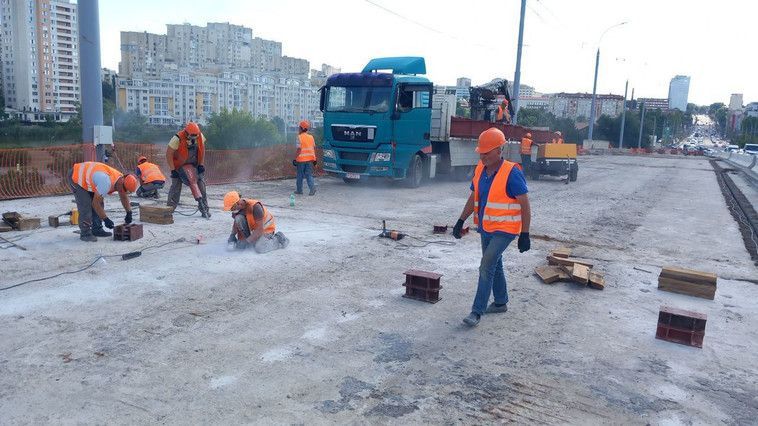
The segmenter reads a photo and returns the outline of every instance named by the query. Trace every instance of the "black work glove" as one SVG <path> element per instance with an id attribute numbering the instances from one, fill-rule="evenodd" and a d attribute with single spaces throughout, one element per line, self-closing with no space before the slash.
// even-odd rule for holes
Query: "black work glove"
<path id="1" fill-rule="evenodd" d="M 293 159 L 292 161 L 292 165 L 296 167 L 297 167 L 298 164 L 296 160 Z"/>
<path id="2" fill-rule="evenodd" d="M 313 160 L 312 163 L 314 167 L 317 165 L 317 161 L 315 160 Z"/>
<path id="3" fill-rule="evenodd" d="M 126 214 L 125 220 L 124 220 L 126 224 L 128 224 L 132 223 L 132 211 L 128 211 Z"/>
<path id="4" fill-rule="evenodd" d="M 113 229 L 114 227 L 114 222 L 109 218 L 107 217 L 103 219 L 103 221 L 104 225 L 109 229 Z"/>
<path id="5" fill-rule="evenodd" d="M 235 248 L 238 249 L 243 250 L 247 248 L 249 244 L 246 240 L 242 239 L 244 240 L 240 240 L 235 243 Z"/>
<path id="6" fill-rule="evenodd" d="M 462 237 L 461 233 L 464 223 L 463 219 L 459 219 L 453 228 L 452 234 L 456 239 L 460 239 Z"/>
<path id="7" fill-rule="evenodd" d="M 180 177 L 178 170 L 174 169 L 176 170 L 171 170 L 170 176 L 175 179 L 179 179 Z"/>
<path id="8" fill-rule="evenodd" d="M 530 237 L 528 232 L 521 232 L 519 236 L 518 243 L 518 248 L 521 253 L 525 252 L 529 250 L 530 250 Z"/>
<path id="9" fill-rule="evenodd" d="M 231 244 L 237 243 L 237 241 L 236 234 L 232 233 L 229 237 L 227 241 L 229 243 L 233 243 Z"/>
<path id="10" fill-rule="evenodd" d="M 205 169 L 204 165 L 199 165 L 198 164 L 197 169 L 198 174 L 203 174 L 205 170 Z"/>

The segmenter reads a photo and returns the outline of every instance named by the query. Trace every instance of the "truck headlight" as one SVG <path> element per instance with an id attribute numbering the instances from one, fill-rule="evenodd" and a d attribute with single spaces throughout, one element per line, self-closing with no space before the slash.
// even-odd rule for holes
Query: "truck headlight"
<path id="1" fill-rule="evenodd" d="M 391 159 L 391 153 L 389 152 L 380 152 L 378 153 L 374 153 L 373 156 L 374 157 L 372 161 L 377 162 L 383 162 L 390 161 Z"/>
<path id="2" fill-rule="evenodd" d="M 324 162 L 324 168 L 331 169 L 337 169 L 337 167 L 336 163 L 332 162 Z"/>
<path id="3" fill-rule="evenodd" d="M 326 158 L 336 159 L 336 154 L 334 150 L 326 149 L 328 150 L 323 150 L 323 157 Z"/>

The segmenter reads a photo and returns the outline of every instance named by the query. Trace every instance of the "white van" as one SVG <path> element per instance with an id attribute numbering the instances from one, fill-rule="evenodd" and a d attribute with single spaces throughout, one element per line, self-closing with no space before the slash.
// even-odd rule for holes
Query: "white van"
<path id="1" fill-rule="evenodd" d="M 743 149 L 745 153 L 754 155 L 758 155 L 758 144 L 746 144 Z"/>

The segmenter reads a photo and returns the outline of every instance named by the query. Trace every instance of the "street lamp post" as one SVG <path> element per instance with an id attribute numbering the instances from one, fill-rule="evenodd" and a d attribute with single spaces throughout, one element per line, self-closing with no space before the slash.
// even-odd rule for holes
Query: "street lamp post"
<path id="1" fill-rule="evenodd" d="M 639 133 L 638 144 L 637 148 L 640 149 L 641 147 L 642 136 L 644 127 L 644 122 L 645 116 L 646 106 L 644 102 L 641 103 L 642 109 L 642 111 L 640 123 L 640 128 Z"/>
<path id="2" fill-rule="evenodd" d="M 625 123 L 626 101 L 628 89 L 628 81 L 627 79 L 625 86 L 625 90 L 624 99 L 622 107 L 622 117 L 620 133 L 619 140 L 619 149 L 623 149 L 623 143 Z"/>
<path id="3" fill-rule="evenodd" d="M 599 48 L 602 39 L 607 32 L 614 28 L 627 24 L 627 20 L 607 28 L 601 35 L 598 41 L 598 46 L 596 56 L 596 60 L 594 77 L 592 98 L 591 103 L 590 119 L 589 128 L 588 139 L 593 141 L 593 135 L 595 116 L 596 94 L 597 80 L 599 64 L 600 53 Z"/>
<path id="4" fill-rule="evenodd" d="M 521 60 L 523 41 L 524 23 L 526 4 L 526 0 L 521 0 L 521 10 L 518 39 L 517 52 L 516 66 L 513 90 L 514 101 L 514 112 L 512 122 L 515 126 L 517 122 L 519 107 L 520 79 Z"/>

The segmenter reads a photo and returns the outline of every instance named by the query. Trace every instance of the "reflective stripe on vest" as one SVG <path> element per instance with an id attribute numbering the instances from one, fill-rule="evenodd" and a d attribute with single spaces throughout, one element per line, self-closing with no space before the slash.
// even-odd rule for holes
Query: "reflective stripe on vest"
<path id="1" fill-rule="evenodd" d="M 273 216 L 264 205 L 257 200 L 251 199 L 246 199 L 247 203 L 245 214 L 248 225 L 251 233 L 255 227 L 256 223 L 253 212 L 254 207 L 256 204 L 260 204 L 263 210 L 264 215 L 262 227 L 263 229 L 263 233 L 270 234 L 275 233 L 275 221 Z"/>
<path id="2" fill-rule="evenodd" d="M 296 161 L 301 162 L 307 162 L 316 160 L 315 147 L 315 140 L 312 135 L 306 133 L 302 133 L 298 136 L 299 142 L 300 153 L 297 157 Z"/>
<path id="3" fill-rule="evenodd" d="M 115 182 L 124 175 L 119 171 L 105 164 L 97 162 L 83 162 L 74 164 L 72 178 L 73 182 L 89 192 L 96 192 L 95 184 L 92 181 L 92 177 L 95 172 L 105 172 L 110 178 L 110 187 L 108 194 L 109 194 L 115 191 Z M 108 195 L 106 194 L 99 194 L 102 195 Z"/>
<path id="4" fill-rule="evenodd" d="M 188 140 L 188 134 L 183 130 L 176 134 L 180 141 L 179 146 L 173 155 L 173 159 L 174 169 L 178 169 L 186 163 L 189 157 Z M 197 149 L 197 165 L 204 165 L 204 155 L 205 151 L 204 142 L 204 136 L 201 132 L 196 141 Z"/>
<path id="5" fill-rule="evenodd" d="M 166 179 L 156 164 L 145 162 L 137 166 L 140 171 L 140 178 L 143 184 L 151 183 L 157 181 L 166 181 Z"/>
<path id="6" fill-rule="evenodd" d="M 503 161 L 492 182 L 482 216 L 482 221 L 481 228 L 487 232 L 493 232 L 498 231 L 516 235 L 520 233 L 522 224 L 521 219 L 521 205 L 517 199 L 509 197 L 506 189 L 508 178 L 516 164 L 508 161 Z M 484 170 L 484 164 L 480 161 L 477 166 L 475 172 L 472 182 L 474 186 L 474 204 L 475 210 L 474 221 L 478 226 L 479 206 L 479 181 Z"/>

